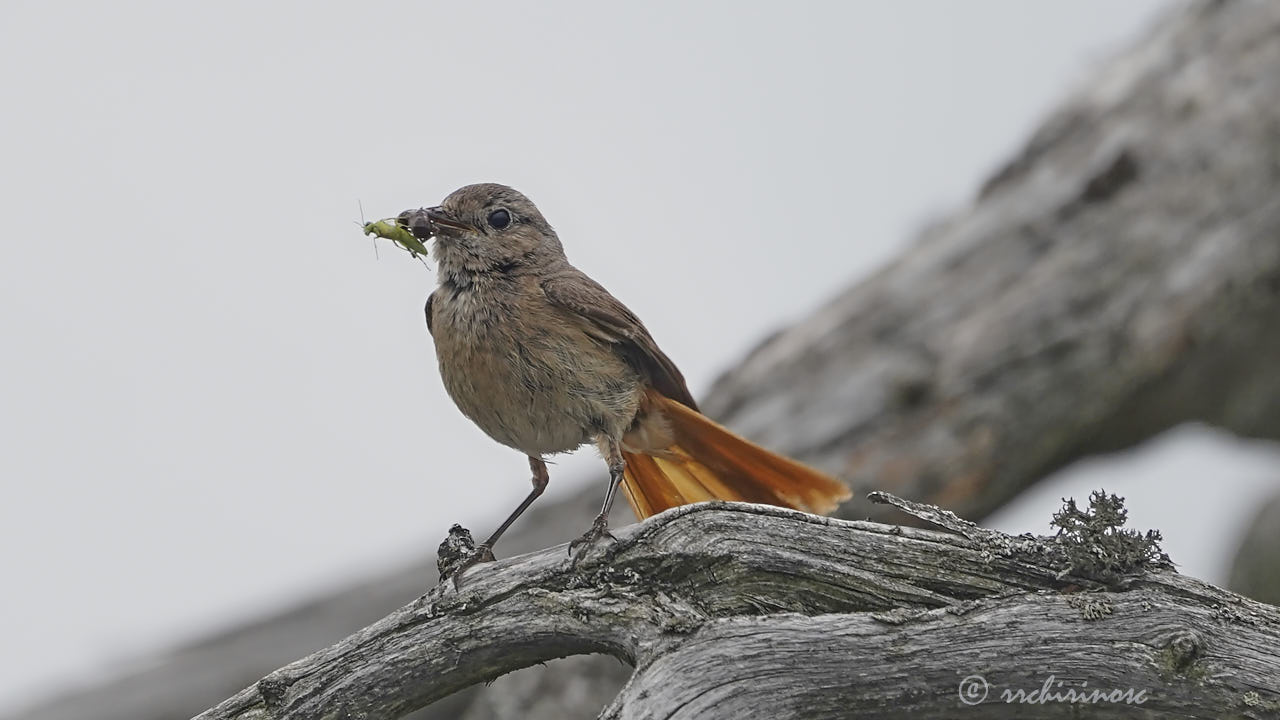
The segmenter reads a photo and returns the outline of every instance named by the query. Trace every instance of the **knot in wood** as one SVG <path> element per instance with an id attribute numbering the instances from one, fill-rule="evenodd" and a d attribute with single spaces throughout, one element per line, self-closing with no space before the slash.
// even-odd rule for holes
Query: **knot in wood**
<path id="1" fill-rule="evenodd" d="M 1170 635 L 1166 643 L 1172 665 L 1175 670 L 1182 671 L 1188 668 L 1200 654 L 1203 642 L 1201 638 L 1193 630 L 1185 629 L 1176 631 Z"/>
<path id="2" fill-rule="evenodd" d="M 286 694 L 291 683 L 276 673 L 273 673 L 262 678 L 257 684 L 257 688 L 265 706 L 273 712 L 278 710 L 283 706 Z"/>

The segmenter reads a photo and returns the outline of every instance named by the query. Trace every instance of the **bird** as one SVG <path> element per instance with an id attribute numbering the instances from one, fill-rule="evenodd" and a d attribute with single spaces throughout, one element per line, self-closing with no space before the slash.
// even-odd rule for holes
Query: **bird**
<path id="1" fill-rule="evenodd" d="M 434 239 L 431 251 L 437 266 L 437 286 L 429 295 L 424 310 L 444 387 L 460 411 L 492 439 L 527 456 L 532 475 L 532 490 L 459 570 L 494 559 L 493 547 L 507 530 L 544 491 L 550 480 L 545 458 L 593 443 L 608 465 L 609 477 L 601 509 L 584 535 L 570 543 L 569 551 L 609 536 L 608 517 L 619 487 L 639 520 L 673 507 L 708 500 L 754 502 L 826 514 L 852 495 L 847 486 L 830 475 L 756 445 L 702 414 L 681 373 L 637 316 L 607 290 L 569 262 L 557 234 L 531 200 L 513 188 L 495 182 L 463 186 L 446 197 L 440 205 L 402 212 L 396 222 L 422 240 Z"/>

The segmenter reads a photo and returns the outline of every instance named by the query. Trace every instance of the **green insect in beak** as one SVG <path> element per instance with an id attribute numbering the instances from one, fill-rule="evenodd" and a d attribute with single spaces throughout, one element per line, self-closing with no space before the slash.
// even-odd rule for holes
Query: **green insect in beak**
<path id="1" fill-rule="evenodd" d="M 428 250 L 421 240 L 415 237 L 407 227 L 399 223 L 397 219 L 391 218 L 367 222 L 363 221 L 363 210 L 361 205 L 361 220 L 356 223 L 362 228 L 365 235 L 389 240 L 425 264 L 425 258 L 428 254 Z"/>
<path id="2" fill-rule="evenodd" d="M 362 228 L 366 236 L 374 236 L 390 240 L 397 245 L 410 253 L 415 257 L 428 255 L 428 251 L 424 244 L 405 227 L 398 224 L 394 218 L 363 223 Z"/>

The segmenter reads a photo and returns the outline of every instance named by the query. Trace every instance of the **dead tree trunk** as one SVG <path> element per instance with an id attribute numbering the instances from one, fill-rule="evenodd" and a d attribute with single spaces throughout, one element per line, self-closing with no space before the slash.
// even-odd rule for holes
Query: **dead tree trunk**
<path id="1" fill-rule="evenodd" d="M 981 704 L 985 717 L 1023 717 L 1074 718 L 1087 703 L 1089 717 L 1280 717 L 1280 609 L 1175 574 L 1152 538 L 1119 530 L 1124 513 L 1105 496 L 1087 513 L 1064 511 L 1058 538 L 1012 537 L 980 528 L 936 508 L 882 498 L 952 533 L 830 519 L 765 506 L 707 503 L 675 509 L 621 532 L 618 542 L 571 561 L 561 546 L 470 571 L 459 591 L 449 582 L 344 641 L 279 670 L 197 720 L 303 720 L 339 717 L 394 718 L 474 684 L 529 665 L 568 655 L 603 652 L 638 668 L 602 717 L 623 719 L 674 718 L 800 719 L 897 717 L 950 718 L 967 706 Z"/>

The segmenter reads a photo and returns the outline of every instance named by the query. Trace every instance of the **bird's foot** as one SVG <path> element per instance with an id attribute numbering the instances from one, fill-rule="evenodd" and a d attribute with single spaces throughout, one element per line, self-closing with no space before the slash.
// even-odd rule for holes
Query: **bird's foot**
<path id="1" fill-rule="evenodd" d="M 602 539 L 607 538 L 611 541 L 616 541 L 616 537 L 609 531 L 607 517 L 603 514 L 596 517 L 590 529 L 580 537 L 569 543 L 568 551 L 571 557 L 580 546 L 593 545 Z"/>
<path id="2" fill-rule="evenodd" d="M 486 544 L 481 544 L 475 547 L 474 552 L 460 562 L 452 572 L 450 576 L 454 585 L 455 590 L 460 590 L 462 583 L 462 577 L 465 571 L 474 566 L 481 563 L 488 563 L 496 560 L 491 548 Z"/>
<path id="3" fill-rule="evenodd" d="M 493 562 L 495 558 L 489 543 L 475 544 L 468 530 L 459 525 L 453 525 L 445 541 L 441 543 L 437 558 L 437 567 L 441 583 L 451 579 L 456 589 L 460 588 L 462 574 L 473 565 L 484 562 Z"/>

